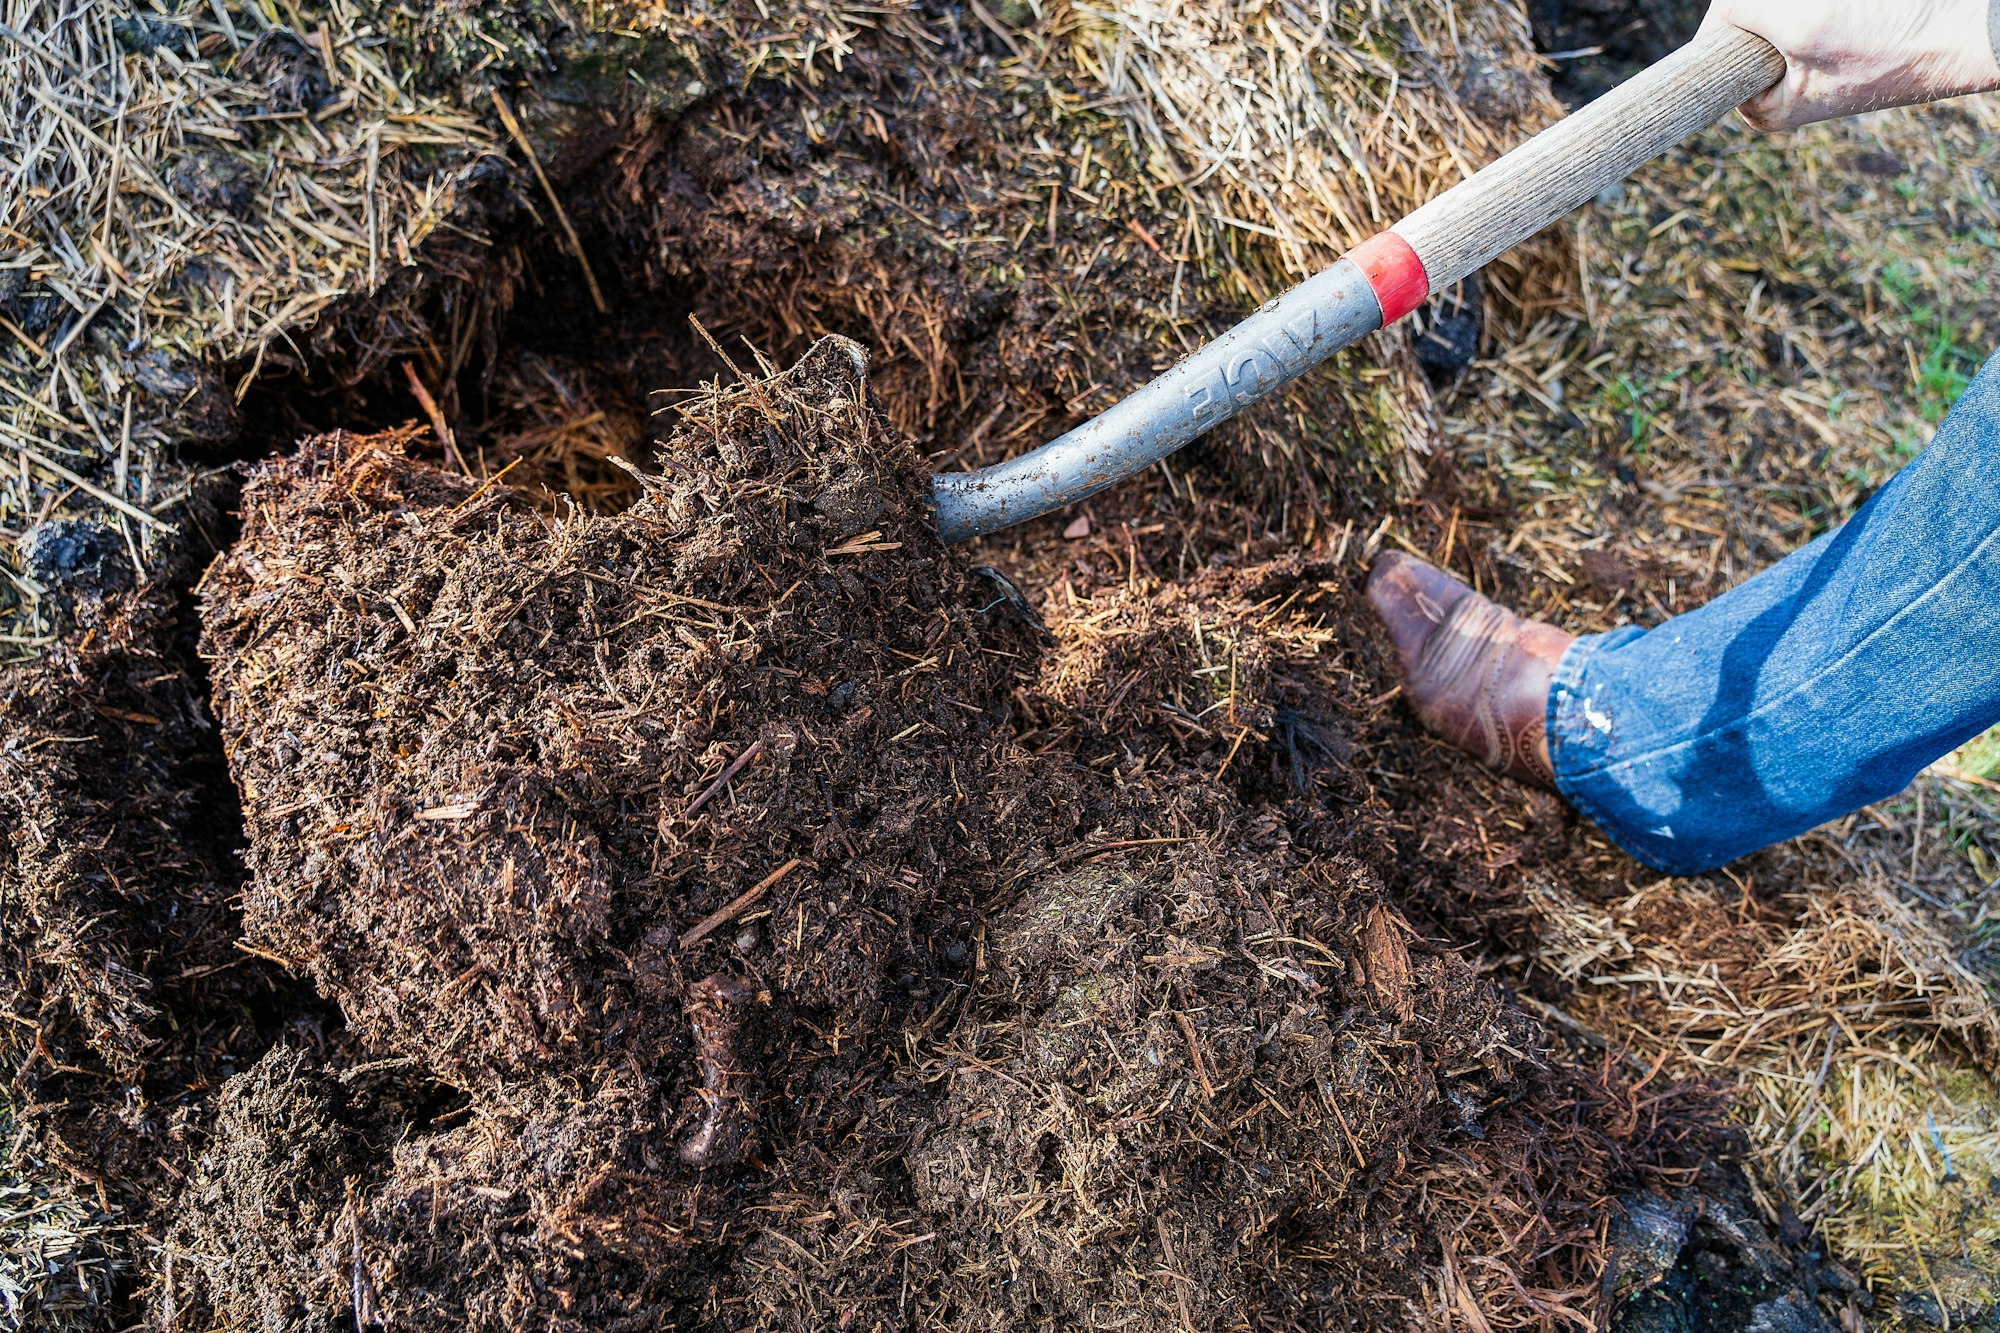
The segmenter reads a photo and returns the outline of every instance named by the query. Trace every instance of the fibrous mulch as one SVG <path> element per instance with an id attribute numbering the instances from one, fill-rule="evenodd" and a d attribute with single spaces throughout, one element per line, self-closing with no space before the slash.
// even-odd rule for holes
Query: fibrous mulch
<path id="1" fill-rule="evenodd" d="M 181 619 L 169 601 L 150 593 L 124 599 L 94 627 L 35 666 L 0 675 L 0 882 L 0 1013 L 19 1120 L 51 1117 L 66 1128 L 48 1142 L 59 1162 L 105 1195 L 106 1185 L 163 1179 L 156 1156 L 180 1138 L 181 1121 L 219 1060 L 225 1073 L 244 1007 L 271 994 L 271 978 L 256 960 L 235 947 L 241 877 L 228 776 L 213 751 L 213 721 Z"/>
<path id="2" fill-rule="evenodd" d="M 1141 577 L 1048 633 L 927 531 L 920 465 L 873 410 L 858 348 L 831 341 L 789 371 L 690 404 L 638 506 L 614 518 L 559 513 L 404 457 L 400 438 L 328 437 L 258 471 L 244 498 L 245 535 L 203 585 L 205 648 L 249 838 L 246 943 L 309 974 L 350 1023 L 353 1047 L 281 1044 L 222 1091 L 213 1137 L 192 1168 L 149 1290 L 153 1319 L 180 1328 L 381 1320 L 397 1327 L 1021 1327 L 1438 1326 L 1439 1319 L 1550 1327 L 1593 1317 L 1608 1193 L 1689 1151 L 1702 1106 L 1560 1060 L 1537 1023 L 1389 906 L 1367 861 L 1387 850 L 1361 779 L 1342 759 L 1340 670 L 1327 625 L 1349 596 L 1338 569 L 1298 561 L 1217 571 L 1186 592 Z M 1067 729 L 1085 680 L 1125 682 Z"/>

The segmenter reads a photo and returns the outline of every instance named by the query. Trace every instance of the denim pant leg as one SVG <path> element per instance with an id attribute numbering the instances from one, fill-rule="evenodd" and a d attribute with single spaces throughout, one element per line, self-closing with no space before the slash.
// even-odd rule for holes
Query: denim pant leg
<path id="1" fill-rule="evenodd" d="M 1631 627 L 1577 640 L 1564 655 L 1552 684 L 1546 724 L 1560 792 L 1625 851 L 1648 866 L 1678 874 L 1709 869 L 1901 791 L 1924 766 L 2000 721 L 2000 356 L 1987 364 L 1941 426 L 1931 446 L 1879 490 L 1848 522 L 1710 602 L 1647 631 Z"/>

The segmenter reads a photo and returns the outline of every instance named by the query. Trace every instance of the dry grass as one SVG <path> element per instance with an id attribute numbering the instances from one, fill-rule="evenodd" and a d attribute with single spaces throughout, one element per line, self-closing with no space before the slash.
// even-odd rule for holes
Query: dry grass
<path id="1" fill-rule="evenodd" d="M 1183 220 L 1167 248 L 1191 283 L 1252 305 L 1310 274 L 1556 118 L 1561 109 L 1547 90 L 1522 11 L 1511 5 L 1404 0 L 1360 6 L 1321 0 L 1132 0 L 1050 0 L 1038 34 L 1079 83 L 1101 85 L 1151 179 L 1147 183 Z M 1428 384 L 1414 363 L 1407 340 L 1398 333 L 1374 339 L 1347 375 L 1376 373 L 1379 392 L 1371 405 L 1388 433 L 1391 474 L 1407 489 L 1417 482 L 1438 432 Z M 1489 277 L 1504 295 L 1533 285 L 1523 272 L 1546 264 L 1546 245 L 1502 260 Z"/>
<path id="2" fill-rule="evenodd" d="M 0 225 L 7 242 L 0 268 L 0 400 L 0 537 L 9 538 L 74 500 L 119 527 L 141 572 L 181 493 L 179 472 L 164 448 L 196 396 L 241 395 L 261 351 L 351 293 L 373 289 L 451 215 L 458 182 L 494 139 L 473 115 L 414 92 L 407 62 L 399 68 L 371 11 L 351 0 L 297 7 L 67 4 L 57 0 L 7 0 L 0 35 Z M 31 648 L 53 629 L 33 583 L 11 569 L 0 602 L 7 649 Z M 249 375 L 227 386 L 202 382 L 219 364 L 249 356 Z"/>
<path id="3" fill-rule="evenodd" d="M 1068 54 L 1116 99 L 1158 184 L 1180 193 L 1188 221 L 1186 236 L 1204 262 L 1212 256 L 1249 298 L 1268 297 L 1272 279 L 1300 280 L 1560 114 L 1541 77 L 1523 14 L 1505 5 L 1462 6 L 1428 0 L 1361 6 L 1294 0 L 1199 4 L 1188 0 L 1142 0 L 1116 5 L 1076 0 Z"/>
<path id="4" fill-rule="evenodd" d="M 2000 1175 L 2000 1105 L 1987 1072 L 2000 1040 L 2000 1017 L 1984 984 L 1963 965 L 1955 942 L 1900 892 L 1891 868 L 1834 840 L 1820 834 L 1779 870 L 1782 897 L 1750 897 L 1698 881 L 1657 880 L 1603 907 L 1548 879 L 1537 882 L 1531 895 L 1545 933 L 1539 961 L 1576 986 L 1561 1017 L 1650 1067 L 1717 1080 L 1738 1089 L 1737 1113 L 1751 1139 L 1755 1179 L 1774 1218 L 1788 1205 L 1821 1231 L 1835 1255 L 1895 1289 L 1926 1290 L 1933 1269 L 1995 1275 L 1990 1255 L 2000 1222 L 1987 1182 Z"/>
<path id="5" fill-rule="evenodd" d="M 0 1329 L 12 1333 L 79 1333 L 111 1327 L 113 1289 L 124 1264 L 122 1229 L 102 1211 L 49 1181 L 18 1156 L 18 1143 L 0 1144 Z M 0 1133 L 12 1137 L 11 1118 L 0 1105 Z"/>
<path id="6" fill-rule="evenodd" d="M 1460 393 L 1443 404 L 1446 428 L 1473 501 L 1510 495 L 1525 512 L 1488 556 L 1494 567 L 1540 578 L 1574 629 L 1598 630 L 1630 620 L 1646 623 L 1703 600 L 1839 521 L 1920 448 L 2000 331 L 2000 303 L 1990 282 L 1990 250 L 2000 217 L 1989 174 L 2000 169 L 2000 99 L 1973 99 L 1925 111 L 1890 112 L 1771 139 L 1723 125 L 1647 169 L 1569 222 L 1582 280 L 1554 293 L 1560 303 L 1492 352 L 1475 395 Z M 1583 552 L 1598 548 L 1630 552 L 1639 579 L 1626 589 L 1577 578 Z M 1493 544 L 1475 519 L 1470 534 L 1483 549 Z"/>

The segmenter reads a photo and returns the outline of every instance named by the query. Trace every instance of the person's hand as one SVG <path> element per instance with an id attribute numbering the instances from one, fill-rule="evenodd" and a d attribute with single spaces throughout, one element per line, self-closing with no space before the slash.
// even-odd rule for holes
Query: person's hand
<path id="1" fill-rule="evenodd" d="M 1778 130 L 1867 110 L 1920 103 L 1999 88 L 2000 0 L 1714 0 L 1703 23 L 1703 32 L 1726 23 L 1765 38 L 1787 58 L 1788 70 L 1778 85 L 1741 108 L 1745 119 L 1758 130 Z"/>

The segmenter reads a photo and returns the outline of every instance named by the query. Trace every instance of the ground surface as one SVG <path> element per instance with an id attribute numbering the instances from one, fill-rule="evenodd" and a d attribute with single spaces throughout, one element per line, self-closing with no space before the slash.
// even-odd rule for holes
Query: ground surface
<path id="1" fill-rule="evenodd" d="M 1363 193 L 1260 199 L 1252 166 L 1145 120 L 1203 109 L 1277 152 L 1301 93 L 1279 86 L 1255 127 L 1181 85 L 1190 51 L 1258 62 L 1170 4 L 1100 21 L 1068 7 L 749 16 L 721 6 L 666 43 L 565 46 L 560 23 L 523 11 L 462 63 L 450 24 L 421 32 L 435 77 L 530 68 L 545 97 L 505 84 L 580 237 L 571 247 L 531 172 L 488 172 L 414 268 L 269 355 L 213 458 L 268 456 L 227 518 L 190 496 L 152 592 L 130 597 L 116 527 L 50 529 L 31 553 L 67 637 L 4 685 L 10 1136 L 9 1255 L 58 1255 L 0 1271 L 11 1318 L 172 1327 L 1567 1327 L 1800 1329 L 1990 1318 L 1995 1024 L 1986 993 L 1991 759 L 1976 747 L 1887 807 L 1710 878 L 1658 883 L 1551 802 L 1481 777 L 1413 732 L 1353 592 L 1376 549 L 1409 546 L 1579 631 L 1671 615 L 1835 522 L 1920 444 L 1991 338 L 1993 112 L 1978 104 L 1759 141 L 1723 128 L 1647 171 L 1493 274 L 1459 356 L 1387 336 L 1149 477 L 964 553 L 939 550 L 920 519 L 923 471 L 1012 453 L 1102 405 L 1337 235 L 1266 244 L 1313 204 L 1364 211 Z M 1461 116 L 1476 157 L 1550 113 L 1504 10 L 1470 7 L 1462 31 L 1342 29 L 1343 84 Z M 1541 6 L 1540 36 L 1643 61 L 1667 29 Z M 1421 195 L 1447 159 L 1380 170 L 1381 189 Z M 655 431 L 649 391 L 718 375 Z M 650 80 L 609 98 L 585 74 L 607 60 Z M 1184 196 L 1159 153 L 1210 166 Z"/>

